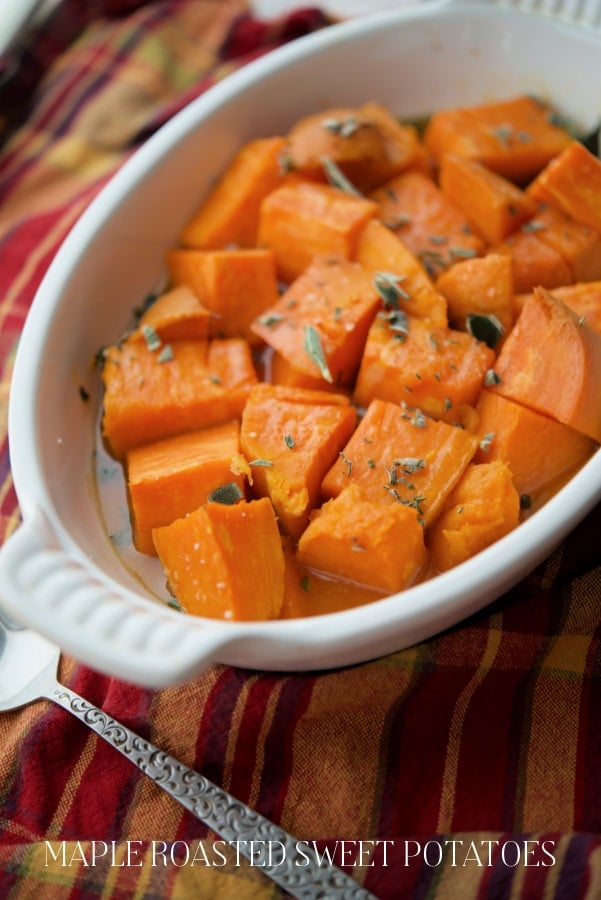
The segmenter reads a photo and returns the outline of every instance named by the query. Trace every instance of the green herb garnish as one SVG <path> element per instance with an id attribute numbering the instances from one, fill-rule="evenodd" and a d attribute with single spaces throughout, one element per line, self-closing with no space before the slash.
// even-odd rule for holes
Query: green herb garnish
<path id="1" fill-rule="evenodd" d="M 328 366 L 319 335 L 316 329 L 311 325 L 305 325 L 304 346 L 305 351 L 319 369 L 322 376 L 328 383 L 333 383 L 333 378 Z"/>

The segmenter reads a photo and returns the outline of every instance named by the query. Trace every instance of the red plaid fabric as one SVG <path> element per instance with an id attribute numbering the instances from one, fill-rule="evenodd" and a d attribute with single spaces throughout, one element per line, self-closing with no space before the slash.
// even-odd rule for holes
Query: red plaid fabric
<path id="1" fill-rule="evenodd" d="M 143 690 L 100 675 L 69 658 L 62 659 L 60 678 L 104 711 L 218 783 L 299 838 L 330 854 L 381 900 L 592 898 L 601 896 L 601 806 L 600 553 L 601 508 L 597 507 L 544 565 L 482 613 L 430 641 L 366 664 L 334 672 L 278 675 L 214 666 L 186 686 L 160 691 Z M 6 430 L 6 409 L 13 354 L 30 302 L 53 254 L 84 208 L 124 159 L 179 108 L 234 68 L 281 43 L 329 24 L 317 8 L 304 8 L 273 22 L 256 21 L 241 0 L 65 0 L 61 12 L 46 22 L 17 59 L 6 62 L 0 96 L 0 540 L 17 526 L 19 514 L 10 474 Z M 277 898 L 282 893 L 255 868 L 240 864 L 230 852 L 223 863 L 216 853 L 217 838 L 110 747 L 58 707 L 42 702 L 0 717 L 0 891 L 3 897 L 86 898 Z"/>

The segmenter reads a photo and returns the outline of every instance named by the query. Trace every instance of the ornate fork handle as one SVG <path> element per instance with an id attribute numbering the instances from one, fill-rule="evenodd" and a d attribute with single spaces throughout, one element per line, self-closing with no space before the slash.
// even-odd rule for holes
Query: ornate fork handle
<path id="1" fill-rule="evenodd" d="M 235 846 L 238 852 L 294 897 L 306 900 L 377 900 L 373 895 L 340 869 L 315 853 L 314 848 L 294 837 L 220 788 L 198 773 L 142 738 L 66 687 L 58 684 L 46 694 L 48 698 L 65 708 L 103 738 L 153 780 L 171 796 L 231 845 Z"/>

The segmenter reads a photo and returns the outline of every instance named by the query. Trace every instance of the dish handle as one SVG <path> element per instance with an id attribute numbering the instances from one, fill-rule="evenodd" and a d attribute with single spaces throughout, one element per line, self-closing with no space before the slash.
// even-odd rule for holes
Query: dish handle
<path id="1" fill-rule="evenodd" d="M 62 549 L 44 515 L 39 511 L 19 525 L 0 549 L 0 615 L 10 628 L 30 627 L 60 646 L 62 650 L 98 671 L 145 687 L 160 688 L 188 680 L 215 661 L 215 655 L 227 640 L 227 634 L 219 622 L 205 630 L 199 622 L 191 629 L 189 616 L 159 608 L 150 610 L 132 600 L 128 600 Z"/>

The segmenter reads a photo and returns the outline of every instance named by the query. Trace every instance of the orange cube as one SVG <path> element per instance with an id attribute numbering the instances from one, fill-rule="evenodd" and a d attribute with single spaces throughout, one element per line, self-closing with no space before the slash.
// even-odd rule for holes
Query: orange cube
<path id="1" fill-rule="evenodd" d="M 185 611 L 196 615 L 229 620 L 263 620 L 277 618 L 282 607 L 284 590 L 284 557 L 275 514 L 269 500 L 264 498 L 255 501 L 230 504 L 209 503 L 166 526 L 154 529 L 153 539 L 171 589 Z"/>
<path id="2" fill-rule="evenodd" d="M 131 450 L 126 457 L 127 485 L 134 543 L 138 551 L 152 555 L 156 554 L 152 538 L 152 528 L 169 524 L 205 503 L 212 491 L 224 483 L 235 482 L 243 493 L 244 479 L 232 473 L 232 460 L 239 451 L 239 422 L 233 421 L 221 425 L 172 437 Z"/>
<path id="3" fill-rule="evenodd" d="M 550 162 L 530 186 L 528 191 L 532 197 L 543 202 L 550 201 L 568 215 L 577 221 L 601 232 L 601 161 L 579 142 L 573 140 Z"/>
<path id="4" fill-rule="evenodd" d="M 283 281 L 291 282 L 301 274 L 316 256 L 335 256 L 349 259 L 353 257 L 359 234 L 367 221 L 377 214 L 377 206 L 367 199 L 347 194 L 333 186 L 303 181 L 279 187 L 267 197 L 261 207 L 258 241 L 260 245 L 270 248 L 274 253 L 278 272 Z"/>
<path id="5" fill-rule="evenodd" d="M 256 319 L 252 327 L 255 334 L 287 360 L 292 367 L 314 379 L 321 379 L 322 383 L 342 387 L 351 382 L 358 368 L 369 327 L 382 301 L 371 274 L 355 263 L 330 257 L 315 259 L 308 269 L 293 282 L 277 303 Z"/>
<path id="6" fill-rule="evenodd" d="M 265 196 L 277 187 L 284 178 L 281 162 L 281 158 L 285 145 L 284 138 L 277 136 L 250 141 L 242 147 L 182 231 L 180 239 L 183 246 L 213 249 L 223 248 L 232 243 L 246 248 L 256 246 L 260 205 Z"/>
<path id="7" fill-rule="evenodd" d="M 521 183 L 527 183 L 554 157 L 563 150 L 572 139 L 567 129 L 557 124 L 548 105 L 529 96 L 520 96 L 510 99 L 438 111 L 430 118 L 424 134 L 424 144 L 439 162 L 445 154 L 452 154 L 477 161 L 506 178 Z"/>
<path id="8" fill-rule="evenodd" d="M 275 303 L 279 297 L 274 256 L 270 251 L 259 249 L 219 250 L 189 250 L 175 249 L 168 252 L 167 261 L 172 283 L 186 285 L 192 289 L 199 299 L 211 311 L 210 331 L 212 336 L 233 338 L 243 337 L 254 342 L 255 337 L 250 327 L 253 320 L 265 309 Z"/>
<path id="9" fill-rule="evenodd" d="M 325 498 L 333 498 L 351 483 L 356 483 L 364 496 L 380 504 L 397 503 L 411 508 L 418 519 L 427 525 L 434 520 L 441 509 L 448 494 L 457 482 L 476 451 L 478 444 L 477 437 L 462 429 L 427 417 L 419 411 L 377 399 L 372 401 L 353 435 L 322 482 L 322 492 Z"/>
<path id="10" fill-rule="evenodd" d="M 490 244 L 501 242 L 534 214 L 537 207 L 533 199 L 510 181 L 475 161 L 448 154 L 442 157 L 440 168 L 440 186 L 443 193 L 466 217 L 476 230 Z"/>
<path id="11" fill-rule="evenodd" d="M 297 557 L 301 564 L 331 576 L 390 593 L 395 593 L 411 585 L 425 565 L 427 556 L 424 543 L 423 529 L 411 508 L 400 504 L 386 506 L 363 496 L 358 484 L 350 484 L 336 498 L 329 501 L 314 516 L 299 541 Z"/>

